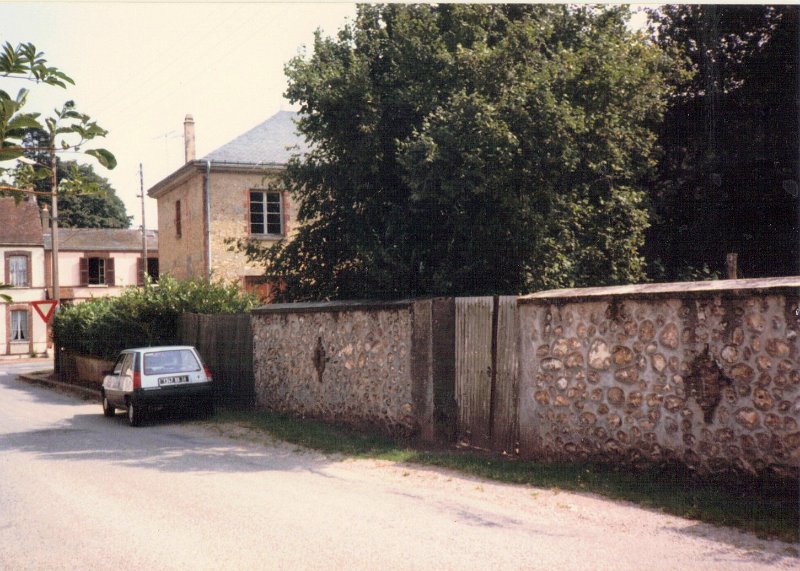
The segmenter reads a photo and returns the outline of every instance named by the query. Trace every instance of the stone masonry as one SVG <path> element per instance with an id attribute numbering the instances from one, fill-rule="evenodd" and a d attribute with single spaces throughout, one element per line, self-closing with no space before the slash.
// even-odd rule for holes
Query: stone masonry
<path id="1" fill-rule="evenodd" d="M 418 423 L 412 375 L 412 348 L 413 306 L 409 302 L 367 307 L 360 304 L 303 304 L 267 306 L 251 314 L 254 339 L 254 369 L 256 398 L 259 405 L 269 409 L 358 425 L 374 425 L 394 433 L 411 433 L 417 429 Z"/>
<path id="2" fill-rule="evenodd" d="M 637 463 L 675 459 L 706 473 L 732 468 L 751 473 L 770 471 L 783 475 L 797 475 L 800 464 L 800 368 L 798 364 L 798 297 L 796 288 L 746 288 L 704 292 L 701 285 L 692 291 L 580 297 L 580 289 L 562 297 L 556 291 L 520 300 L 520 394 L 519 417 L 521 454 L 551 461 L 596 459 L 603 461 Z"/>

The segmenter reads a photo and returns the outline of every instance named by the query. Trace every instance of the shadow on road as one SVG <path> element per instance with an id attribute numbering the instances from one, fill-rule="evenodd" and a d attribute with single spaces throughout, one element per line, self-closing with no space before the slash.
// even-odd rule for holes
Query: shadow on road
<path id="1" fill-rule="evenodd" d="M 11 452 L 33 453 L 49 460 L 110 462 L 110 463 L 169 472 L 245 472 L 301 470 L 315 472 L 328 462 L 325 458 L 297 450 L 280 442 L 273 446 L 252 444 L 228 438 L 216 438 L 200 431 L 199 427 L 185 424 L 176 424 L 130 428 L 122 414 L 110 419 L 99 414 L 78 414 L 53 427 L 0 435 L 0 454 Z"/>
<path id="2" fill-rule="evenodd" d="M 154 411 L 143 427 L 131 428 L 121 410 L 113 419 L 104 417 L 99 403 L 88 402 L 77 397 L 22 383 L 11 377 L 0 377 L 0 412 L 5 418 L 6 432 L 0 431 L 0 456 L 12 452 L 33 453 L 45 459 L 69 462 L 103 462 L 167 472 L 195 472 L 200 473 L 277 471 L 303 471 L 316 472 L 331 461 L 324 456 L 301 450 L 282 442 L 254 443 L 241 439 L 214 436 L 210 431 L 195 423 L 191 414 Z"/>

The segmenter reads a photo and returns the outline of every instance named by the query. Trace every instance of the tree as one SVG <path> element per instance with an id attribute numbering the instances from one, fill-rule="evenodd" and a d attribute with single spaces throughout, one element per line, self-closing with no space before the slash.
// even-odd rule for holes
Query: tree
<path id="1" fill-rule="evenodd" d="M 78 111 L 74 101 L 67 101 L 41 123 L 38 112 L 27 112 L 23 110 L 27 100 L 28 90 L 21 88 L 13 99 L 6 91 L 0 89 L 0 192 L 11 191 L 17 197 L 24 192 L 31 192 L 37 181 L 49 178 L 51 199 L 53 268 L 51 277 L 53 285 L 53 298 L 60 301 L 58 270 L 58 197 L 60 189 L 57 172 L 57 153 L 67 151 L 80 152 L 93 157 L 106 168 L 113 169 L 116 165 L 116 158 L 106 149 L 84 149 L 85 145 L 97 138 L 105 137 L 107 131 L 101 127 L 86 114 Z M 5 42 L 0 53 L 0 77 L 12 78 L 65 88 L 67 83 L 74 84 L 73 80 L 55 67 L 48 66 L 43 54 L 37 51 L 33 44 L 19 44 L 15 47 Z M 43 130 L 47 135 L 47 145 L 42 147 L 26 147 L 23 143 L 27 135 L 34 129 Z M 25 152 L 47 152 L 47 162 L 23 162 L 22 158 Z M 10 174 L 13 180 L 13 186 L 4 180 Z M 8 167 L 7 162 L 17 160 L 16 165 Z"/>
<path id="2" fill-rule="evenodd" d="M 0 89 L 0 180 L 10 176 L 15 185 L 5 184 L 3 190 L 20 191 L 29 190 L 38 180 L 51 179 L 51 192 L 57 192 L 56 171 L 56 153 L 66 151 L 79 151 L 96 158 L 101 165 L 110 169 L 116 167 L 116 158 L 106 149 L 84 149 L 86 144 L 96 138 L 103 137 L 108 133 L 87 115 L 78 111 L 74 101 L 67 101 L 41 123 L 39 112 L 28 112 L 24 110 L 29 90 L 21 88 L 15 97 Z M 0 53 L 0 77 L 22 80 L 64 88 L 75 82 L 55 67 L 48 66 L 43 54 L 30 43 L 19 44 L 15 47 L 5 42 Z M 38 161 L 8 164 L 31 152 L 38 153 Z M 30 141 L 33 130 L 39 133 L 34 139 L 39 146 L 24 145 L 26 138 Z"/>
<path id="3" fill-rule="evenodd" d="M 653 195 L 654 223 L 648 241 L 647 256 L 654 262 L 654 277 L 661 279 L 687 278 L 704 266 L 719 274 L 723 273 L 726 252 L 738 252 L 741 271 L 745 277 L 784 275 L 800 272 L 797 236 L 798 126 L 797 98 L 798 50 L 798 10 L 789 6 L 746 5 L 668 5 L 651 12 L 653 36 L 662 48 L 679 54 L 693 74 L 675 77 L 673 93 L 659 137 L 665 153 L 659 167 L 659 183 Z"/>
<path id="4" fill-rule="evenodd" d="M 265 262 L 267 277 L 286 286 L 282 298 L 305 300 L 332 298 L 391 298 L 432 294 L 509 294 L 550 287 L 623 283 L 640 280 L 645 272 L 639 251 L 648 219 L 641 189 L 654 167 L 654 126 L 659 122 L 665 90 L 663 76 L 666 61 L 659 50 L 626 29 L 627 9 L 528 5 L 361 5 L 356 21 L 329 39 L 317 34 L 312 56 L 295 58 L 287 65 L 288 99 L 301 105 L 298 129 L 313 146 L 307 156 L 289 162 L 286 184 L 301 204 L 298 216 L 302 224 L 293 239 L 266 250 L 253 243 L 240 243 L 252 258 Z"/>

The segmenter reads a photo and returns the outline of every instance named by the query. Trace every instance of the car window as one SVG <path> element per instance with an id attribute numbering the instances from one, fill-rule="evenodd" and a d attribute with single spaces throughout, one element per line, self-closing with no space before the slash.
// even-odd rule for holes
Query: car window
<path id="1" fill-rule="evenodd" d="M 133 354 L 129 353 L 125 354 L 121 369 L 119 374 L 123 376 L 129 374 L 132 365 L 133 359 Z"/>
<path id="2" fill-rule="evenodd" d="M 175 349 L 146 353 L 144 356 L 144 374 L 149 375 L 167 373 L 175 373 L 197 371 L 201 369 L 199 362 L 192 351 L 188 349 Z"/>
<path id="3" fill-rule="evenodd" d="M 115 375 L 119 375 L 121 371 L 123 364 L 125 358 L 127 354 L 122 353 L 118 358 L 113 368 L 113 369 L 112 373 Z"/>

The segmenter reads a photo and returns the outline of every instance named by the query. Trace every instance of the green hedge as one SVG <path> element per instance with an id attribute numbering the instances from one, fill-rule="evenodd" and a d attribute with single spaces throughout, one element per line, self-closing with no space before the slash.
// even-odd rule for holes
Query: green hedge
<path id="1" fill-rule="evenodd" d="M 63 307 L 55 316 L 53 325 L 55 338 L 60 348 L 79 354 L 104 358 L 112 358 L 122 349 L 134 347 L 173 344 L 177 342 L 177 320 L 182 313 L 227 314 L 248 312 L 255 304 L 254 298 L 242 292 L 237 284 L 209 283 L 202 280 L 180 281 L 165 275 L 156 283 L 149 283 L 143 288 L 129 288 L 119 297 L 95 298 L 75 305 Z"/>

